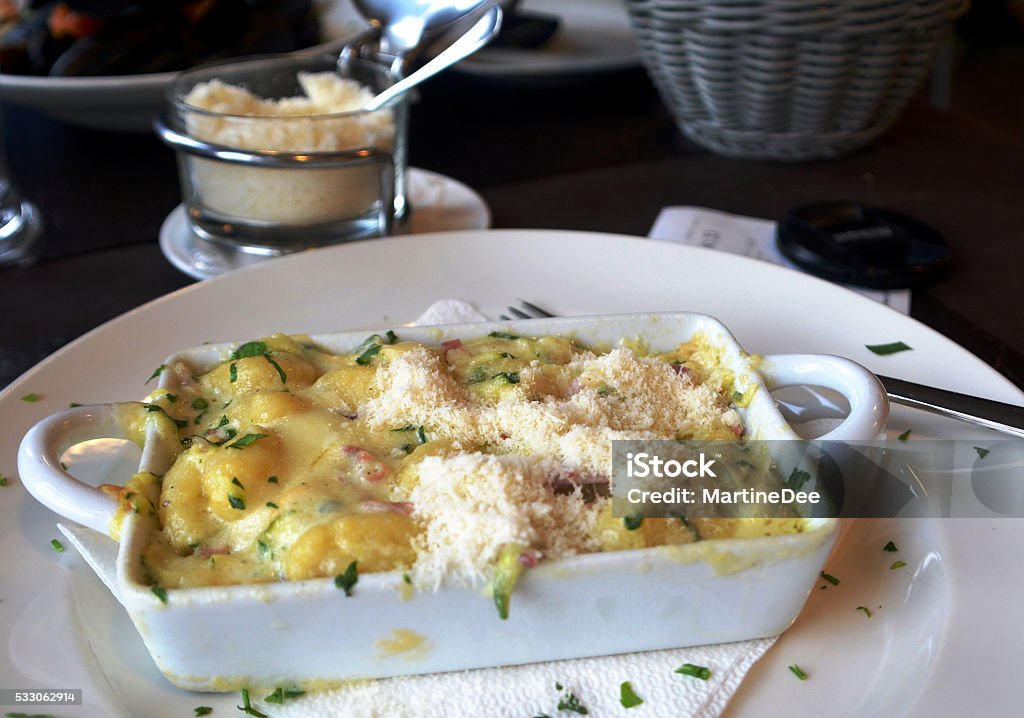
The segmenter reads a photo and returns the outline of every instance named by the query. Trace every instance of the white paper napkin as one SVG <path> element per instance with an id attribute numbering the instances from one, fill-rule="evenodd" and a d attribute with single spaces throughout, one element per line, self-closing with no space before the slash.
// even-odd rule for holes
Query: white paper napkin
<path id="1" fill-rule="evenodd" d="M 254 701 L 261 711 L 275 718 L 455 718 L 459 716 L 497 718 L 563 717 L 580 714 L 558 710 L 558 703 L 572 693 L 592 718 L 627 715 L 631 718 L 715 718 L 721 714 L 753 664 L 774 644 L 776 637 L 682 649 L 667 650 L 362 682 L 340 689 L 311 693 L 269 707 Z M 82 527 L 58 525 L 60 529 L 116 597 L 116 542 L 99 533 Z M 482 321 L 487 319 L 468 303 L 453 299 L 443 299 L 430 306 L 415 323 L 422 325 Z M 620 704 L 620 686 L 627 680 L 644 703 L 627 710 Z M 712 672 L 708 681 L 674 672 L 685 663 L 706 667 Z"/>
<path id="2" fill-rule="evenodd" d="M 684 206 L 662 208 L 649 233 L 650 238 L 712 248 L 777 264 L 802 271 L 780 253 L 775 244 L 775 222 L 730 214 L 704 208 Z M 853 290 L 905 314 L 909 314 L 911 294 L 909 290 L 874 290 L 844 285 Z"/>

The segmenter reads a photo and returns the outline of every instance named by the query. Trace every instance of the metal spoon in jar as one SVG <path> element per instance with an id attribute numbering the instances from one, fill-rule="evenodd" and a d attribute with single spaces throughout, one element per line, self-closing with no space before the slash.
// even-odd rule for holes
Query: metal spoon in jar
<path id="1" fill-rule="evenodd" d="M 495 4 L 495 0 L 353 0 L 355 6 L 379 35 L 378 53 L 395 57 L 397 62 L 405 62 L 408 56 L 421 47 L 425 39 L 461 19 L 472 15 L 481 8 Z"/>
<path id="2" fill-rule="evenodd" d="M 370 111 L 377 110 L 396 97 L 481 48 L 500 31 L 502 13 L 500 7 L 494 6 L 467 31 L 446 48 L 417 70 L 371 99 L 365 106 L 365 110 Z"/>

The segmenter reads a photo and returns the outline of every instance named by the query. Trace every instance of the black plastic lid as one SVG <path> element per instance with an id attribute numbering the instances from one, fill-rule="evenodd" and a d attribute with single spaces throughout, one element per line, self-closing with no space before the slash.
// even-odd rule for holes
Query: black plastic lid
<path id="1" fill-rule="evenodd" d="M 941 235 L 932 227 L 912 217 L 884 208 L 866 206 L 851 202 L 825 202 L 802 206 L 790 211 L 777 222 L 777 243 L 781 253 L 805 271 L 829 280 L 877 289 L 919 287 L 939 280 L 947 274 L 952 263 L 951 253 Z"/>

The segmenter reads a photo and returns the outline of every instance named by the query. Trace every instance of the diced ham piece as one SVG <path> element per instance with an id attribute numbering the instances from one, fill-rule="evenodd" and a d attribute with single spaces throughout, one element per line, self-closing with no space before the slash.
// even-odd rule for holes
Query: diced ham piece
<path id="1" fill-rule="evenodd" d="M 191 391 L 198 394 L 200 387 L 193 377 L 191 369 L 183 362 L 178 361 L 173 364 L 173 369 L 179 388 Z"/>
<path id="2" fill-rule="evenodd" d="M 564 491 L 578 486 L 609 484 L 609 480 L 606 475 L 587 472 L 582 472 L 575 469 L 569 469 L 569 470 L 556 472 L 550 479 L 552 489 L 556 491 Z"/>
<path id="3" fill-rule="evenodd" d="M 539 564 L 542 557 L 541 552 L 531 549 L 521 552 L 519 559 L 519 563 L 526 568 L 531 568 L 535 567 Z"/>
<path id="4" fill-rule="evenodd" d="M 195 553 L 199 555 L 202 559 L 207 559 L 214 555 L 226 555 L 231 553 L 231 547 L 226 545 L 224 546 L 202 546 L 197 549 Z"/>
<path id="5" fill-rule="evenodd" d="M 342 450 L 353 459 L 354 467 L 359 478 L 369 482 L 376 482 L 386 477 L 390 472 L 389 467 L 364 448 L 353 445 L 348 445 Z"/>
<path id="6" fill-rule="evenodd" d="M 230 433 L 227 426 L 224 426 L 211 429 L 205 432 L 204 436 L 211 444 L 221 444 L 226 442 L 234 436 L 234 434 Z"/>
<path id="7" fill-rule="evenodd" d="M 678 376 L 687 376 L 687 377 L 691 374 L 691 370 L 683 364 L 676 364 L 674 363 L 670 365 L 674 373 Z"/>

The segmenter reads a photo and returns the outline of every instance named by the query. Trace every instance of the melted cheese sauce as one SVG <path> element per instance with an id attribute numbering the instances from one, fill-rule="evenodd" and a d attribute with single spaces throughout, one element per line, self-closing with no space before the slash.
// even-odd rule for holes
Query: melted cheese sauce
<path id="1" fill-rule="evenodd" d="M 719 367 L 716 351 L 698 339 L 666 353 L 646 356 L 644 347 L 596 352 L 565 337 L 516 337 L 499 333 L 431 348 L 390 335 L 371 337 L 351 354 L 333 355 L 304 338 L 277 335 L 243 345 L 209 372 L 197 376 L 184 363 L 166 368 L 178 375 L 176 394 L 161 389 L 149 396 L 145 418 L 182 445 L 174 464 L 163 477 L 139 473 L 120 491 L 122 512 L 147 513 L 159 523 L 156 538 L 145 552 L 143 567 L 151 582 L 168 588 L 293 580 L 337 576 L 355 561 L 360 573 L 407 569 L 417 562 L 418 537 L 424 530 L 408 497 L 418 484 L 418 466 L 429 457 L 450 457 L 471 452 L 500 455 L 529 453 L 519 427 L 493 420 L 493 416 L 529 416 L 515 412 L 540 407 L 586 407 L 576 420 L 621 439 L 634 433 L 649 438 L 734 439 L 742 434 L 731 373 Z M 611 516 L 610 500 L 576 486 L 575 493 L 593 515 L 594 537 L 582 550 L 616 550 L 689 543 L 700 538 L 799 532 L 795 522 L 696 519 L 687 526 L 678 520 L 649 519 L 633 531 Z M 703 420 L 637 413 L 639 368 L 703 391 Z M 412 372 L 401 385 L 400 366 L 428 366 L 437 384 L 427 393 L 423 373 Z M 636 421 L 661 422 L 636 432 Z M 405 409 L 400 397 L 414 397 Z M 489 422 L 466 419 L 491 415 Z"/>

